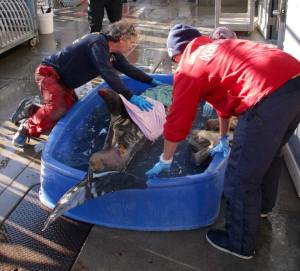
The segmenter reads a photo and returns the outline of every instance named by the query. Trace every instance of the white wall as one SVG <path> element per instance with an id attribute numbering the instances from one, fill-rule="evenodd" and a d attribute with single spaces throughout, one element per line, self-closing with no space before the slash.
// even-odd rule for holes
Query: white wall
<path id="1" fill-rule="evenodd" d="M 284 42 L 283 46 L 284 51 L 288 52 L 289 53 L 295 57 L 300 61 L 300 1 L 298 0 L 288 0 L 287 5 L 286 24 Z"/>
<path id="2" fill-rule="evenodd" d="M 300 61 L 300 0 L 288 0 L 287 5 L 286 24 L 284 38 L 283 46 L 283 50 L 287 52 L 295 57 Z M 300 125 L 299 125 L 286 147 L 282 150 L 286 161 L 287 166 L 298 193 L 299 198 L 300 196 Z M 300 106 L 300 100 L 299 102 L 299 108 Z"/>

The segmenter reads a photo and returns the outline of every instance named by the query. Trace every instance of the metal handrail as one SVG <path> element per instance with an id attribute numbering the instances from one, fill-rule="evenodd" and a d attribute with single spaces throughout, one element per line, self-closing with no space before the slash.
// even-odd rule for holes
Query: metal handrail
<path id="1" fill-rule="evenodd" d="M 36 13 L 36 7 L 35 0 L 0 0 L 0 53 L 9 49 L 27 40 L 37 38 Z M 31 10 L 28 5 L 31 5 Z"/>

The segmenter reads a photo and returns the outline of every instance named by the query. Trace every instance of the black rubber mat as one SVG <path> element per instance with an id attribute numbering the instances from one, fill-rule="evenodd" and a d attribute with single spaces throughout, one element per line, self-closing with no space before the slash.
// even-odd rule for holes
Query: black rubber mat
<path id="1" fill-rule="evenodd" d="M 0 271 L 22 271 L 26 270 L 43 271 L 61 271 L 70 270 L 85 240 L 91 229 L 92 225 L 75 221 L 64 217 L 59 218 L 43 232 L 41 231 L 44 222 L 49 214 L 49 210 L 41 204 L 38 198 L 38 194 L 39 186 L 35 186 L 24 198 L 17 207 L 4 222 L 1 226 L 0 235 Z"/>

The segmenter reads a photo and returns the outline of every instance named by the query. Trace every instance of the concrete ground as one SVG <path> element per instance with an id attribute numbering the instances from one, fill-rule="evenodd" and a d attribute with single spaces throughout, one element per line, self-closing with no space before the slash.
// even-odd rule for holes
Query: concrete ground
<path id="1" fill-rule="evenodd" d="M 256 255 L 253 260 L 244 261 L 217 251 L 206 242 L 205 235 L 207 228 L 192 231 L 170 232 L 141 232 L 110 229 L 98 226 L 94 226 L 71 270 L 97 270 L 101 271 L 116 270 L 177 270 L 181 271 L 188 270 L 211 271 L 226 270 L 275 270 L 286 271 L 300 270 L 300 203 L 286 168 L 284 168 L 280 180 L 279 196 L 276 208 L 269 218 L 261 220 L 259 237 Z M 0 225 L 14 209 L 29 189 L 35 184 L 39 184 L 40 160 L 40 155 L 34 152 L 33 146 L 38 140 L 32 140 L 29 146 L 23 151 L 12 146 L 10 142 L 17 128 L 8 121 L 10 115 L 14 110 L 21 99 L 29 95 L 38 95 L 33 76 L 36 67 L 44 57 L 58 50 L 89 31 L 86 14 L 86 3 L 75 8 L 63 8 L 55 11 L 55 34 L 40 36 L 40 43 L 34 48 L 24 45 L 20 46 L 0 55 L 0 207 Z M 141 33 L 138 45 L 128 56 L 131 61 L 148 72 L 166 73 L 173 71 L 175 67 L 167 58 L 165 46 L 166 39 L 169 28 L 176 23 L 182 22 L 197 26 L 205 35 L 213 29 L 213 7 L 201 4 L 197 6 L 194 1 L 182 1 L 140 0 L 136 2 L 129 1 L 124 6 L 123 15 L 136 24 Z M 259 34 L 256 32 L 243 38 L 264 42 Z M 215 226 L 220 226 L 224 223 L 222 211 Z M 90 88 L 90 84 L 78 90 L 82 94 Z M 96 79 L 92 84 L 98 83 Z"/>

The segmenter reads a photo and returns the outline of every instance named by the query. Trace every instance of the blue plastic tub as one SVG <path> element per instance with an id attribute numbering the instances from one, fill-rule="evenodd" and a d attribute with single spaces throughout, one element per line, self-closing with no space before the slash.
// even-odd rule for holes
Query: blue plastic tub
<path id="1" fill-rule="evenodd" d="M 162 231 L 187 230 L 202 227 L 214 223 L 219 213 L 220 204 L 223 187 L 223 178 L 225 166 L 225 160 L 220 156 L 216 155 L 206 170 L 202 173 L 185 176 L 153 179 L 148 179 L 148 188 L 143 190 L 124 190 L 108 194 L 73 209 L 66 213 L 68 217 L 89 223 L 116 228 L 149 231 Z M 92 152 L 99 150 L 95 145 L 102 145 L 102 141 L 97 143 L 98 138 L 105 137 L 99 133 L 99 126 L 96 130 L 88 125 L 96 113 L 104 110 L 104 103 L 97 93 L 99 86 L 91 91 L 73 107 L 65 117 L 61 119 L 52 131 L 49 137 L 42 156 L 40 200 L 48 207 L 53 208 L 57 201 L 68 189 L 76 184 L 85 176 L 88 159 Z M 136 93 L 142 93 L 148 86 L 126 77 L 122 77 L 128 87 Z M 172 75 L 151 75 L 162 82 L 172 84 Z M 96 122 L 108 126 L 107 114 L 101 117 L 97 116 Z M 77 144 L 80 137 L 84 144 Z M 79 155 L 74 155 L 78 149 Z M 154 156 L 153 161 L 158 159 Z M 101 86 L 108 86 L 103 83 Z"/>

